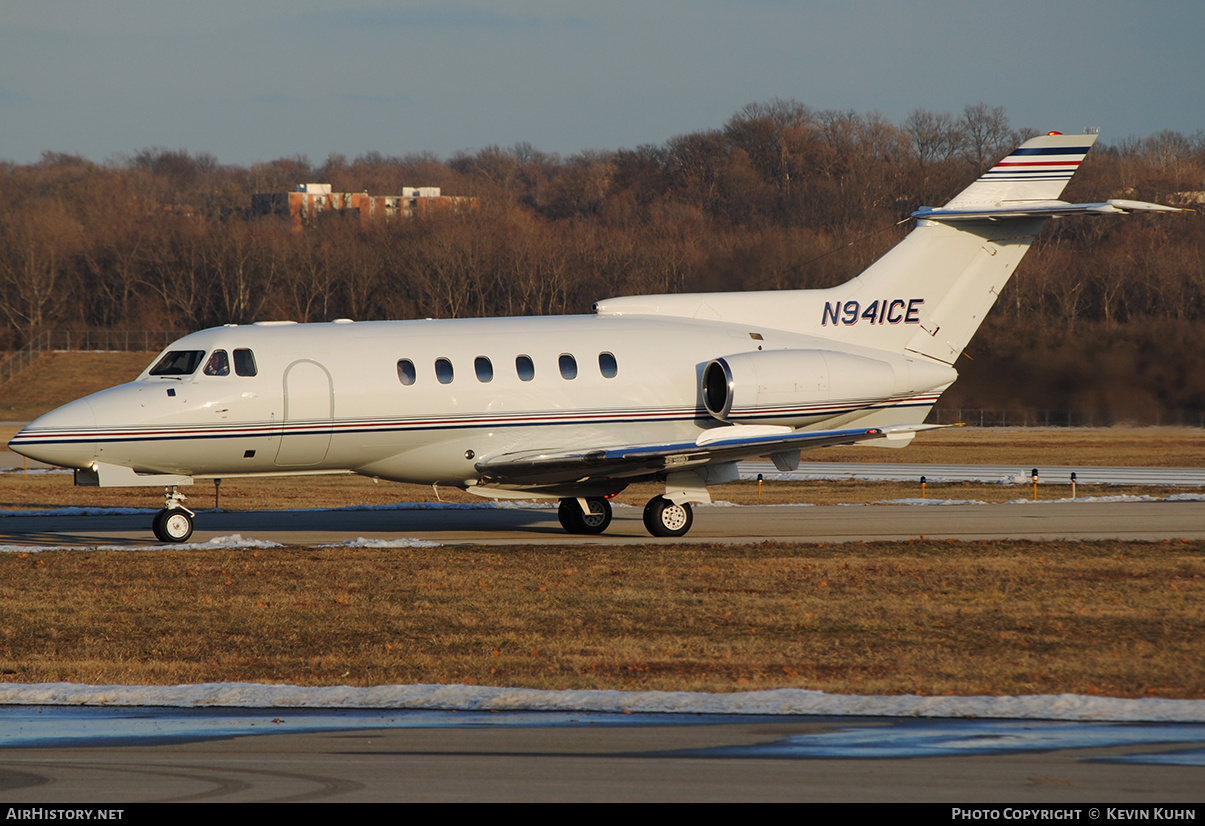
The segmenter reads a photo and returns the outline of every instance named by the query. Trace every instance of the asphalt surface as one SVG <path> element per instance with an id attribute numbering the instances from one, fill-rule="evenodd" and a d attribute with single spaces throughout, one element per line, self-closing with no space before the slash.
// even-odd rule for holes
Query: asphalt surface
<path id="1" fill-rule="evenodd" d="M 323 731 L 147 745 L 0 749 L 0 795 L 6 804 L 170 802 L 539 801 L 756 801 L 935 802 L 1081 805 L 1085 822 L 1091 805 L 1143 802 L 1162 805 L 1200 801 L 1205 781 L 1203 726 L 1185 727 L 1181 737 L 1165 726 L 879 719 L 708 719 L 702 722 L 595 724 L 586 717 L 577 725 L 509 726 L 501 714 L 495 724 L 476 721 L 457 726 Z M 300 711 L 258 711 L 264 726 L 288 729 Z M 1051 744 L 1049 735 L 1054 726 L 1066 734 L 1067 746 Z"/>
<path id="2" fill-rule="evenodd" d="M 656 542 L 733 542 L 790 541 L 845 542 L 919 538 L 986 539 L 1205 539 L 1205 501 L 1107 502 L 1086 501 L 975 505 L 757 506 L 696 508 L 693 528 L 684 539 L 652 539 L 644 528 L 639 507 L 615 507 L 615 518 L 606 532 L 598 536 L 569 536 L 561 529 L 554 509 L 491 507 L 401 507 L 397 509 L 216 512 L 199 510 L 191 543 L 235 534 L 290 545 L 334 544 L 358 538 L 392 540 L 407 538 L 441 542 L 496 545 L 590 543 L 625 544 Z M 42 515 L 0 516 L 0 545 L 69 546 L 84 545 L 154 546 L 150 528 L 152 512 L 130 514 L 75 515 L 51 512 Z"/>

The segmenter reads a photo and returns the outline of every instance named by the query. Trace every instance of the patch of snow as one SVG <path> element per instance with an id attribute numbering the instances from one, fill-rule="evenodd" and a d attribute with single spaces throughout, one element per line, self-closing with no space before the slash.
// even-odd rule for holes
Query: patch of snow
<path id="1" fill-rule="evenodd" d="M 0 703 L 12 705 L 50 705 L 366 709 L 433 709 L 473 711 L 568 711 L 750 715 L 796 715 L 1027 719 L 1144 722 L 1205 722 L 1205 700 L 1132 699 L 1071 695 L 932 697 L 925 696 L 843 695 L 800 689 L 787 689 L 726 693 L 596 690 L 548 690 L 440 684 L 410 685 L 309 687 L 250 683 L 217 683 L 169 686 L 86 685 L 66 683 L 0 685 Z"/>
<path id="2" fill-rule="evenodd" d="M 155 514 L 160 509 L 148 508 L 110 507 L 65 507 L 49 510 L 21 511 L 0 511 L 0 518 L 9 517 L 73 516 L 135 515 L 148 514 Z"/>
<path id="3" fill-rule="evenodd" d="M 30 553 L 59 550 L 82 551 L 128 551 L 157 550 L 186 550 L 241 549 L 261 549 L 285 547 L 279 543 L 268 540 L 259 540 L 243 537 L 239 534 L 215 537 L 205 542 L 146 546 L 114 545 L 78 546 L 4 545 L 0 545 L 0 553 Z"/>
<path id="4" fill-rule="evenodd" d="M 442 543 L 434 541 L 409 538 L 397 539 L 371 539 L 363 537 L 359 537 L 353 540 L 327 544 L 320 544 L 311 547 L 326 548 L 344 547 L 351 548 L 408 548 L 441 547 Z"/>
<path id="5" fill-rule="evenodd" d="M 960 500 L 948 499 L 918 498 L 903 498 L 905 499 L 884 500 L 873 503 L 880 505 L 898 505 L 921 506 L 950 505 L 986 505 L 991 503 L 979 500 Z"/>

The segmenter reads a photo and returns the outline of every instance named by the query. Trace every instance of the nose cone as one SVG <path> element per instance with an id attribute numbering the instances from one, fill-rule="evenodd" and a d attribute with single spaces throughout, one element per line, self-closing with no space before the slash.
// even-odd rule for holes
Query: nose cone
<path id="1" fill-rule="evenodd" d="M 85 398 L 56 409 L 37 419 L 18 432 L 8 445 L 11 450 L 35 460 L 62 467 L 87 468 L 96 458 L 95 413 L 89 401 Z"/>

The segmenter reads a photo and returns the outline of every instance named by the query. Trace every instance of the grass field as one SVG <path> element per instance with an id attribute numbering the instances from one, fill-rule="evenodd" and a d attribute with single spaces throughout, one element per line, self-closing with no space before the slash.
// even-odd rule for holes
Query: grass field
<path id="1" fill-rule="evenodd" d="M 1205 559 L 1201 543 L 941 543 L 922 542 L 837 546 L 804 545 L 609 547 L 575 545 L 558 548 L 447 547 L 377 550 L 287 548 L 255 551 L 50 552 L 0 555 L 0 674 L 5 681 L 162 684 L 220 681 L 284 682 L 307 685 L 422 683 L 459 683 L 556 688 L 614 688 L 715 691 L 794 687 L 844 693 L 992 695 L 1066 692 L 1131 697 L 1205 697 L 1204 619 Z"/>
<path id="2" fill-rule="evenodd" d="M 45 352 L 34 363 L 0 386 L 0 420 L 15 421 L 28 421 L 54 408 L 85 395 L 133 380 L 146 368 L 155 355 L 151 353 L 99 352 Z"/>
<path id="3" fill-rule="evenodd" d="M 721 691 L 794 686 L 840 693 L 998 694 L 1073 693 L 1133 697 L 1205 698 L 1205 543 L 1029 542 L 708 545 L 590 546 L 573 541 L 563 547 L 139 551 L 57 551 L 0 553 L 0 681 L 154 684 L 236 680 L 305 684 L 469 683 L 556 688 L 613 688 Z M 976 464 L 1200 466 L 1205 463 L 1205 432 L 1187 429 L 1115 428 L 1104 430 L 948 430 L 921 435 L 907 450 L 837 449 L 806 454 L 808 461 L 893 461 Z M 434 491 L 346 476 L 280 480 L 224 480 L 222 508 L 309 507 L 435 499 Z M 0 473 L 0 510 L 46 509 L 72 505 L 159 507 L 156 489 L 73 488 L 70 475 L 25 475 Z M 764 501 L 869 502 L 917 496 L 916 484 L 776 483 L 764 487 Z M 83 375 L 47 359 L 48 372 L 7 410 L 33 410 L 86 393 Z M 996 501 L 1030 495 L 1028 486 L 929 485 L 929 496 Z M 717 487 L 714 497 L 743 504 L 757 500 L 755 483 Z M 213 486 L 204 482 L 187 490 L 195 507 L 212 506 Z M 619 499 L 642 505 L 654 488 L 637 485 Z M 1042 485 L 1042 498 L 1067 496 L 1066 486 Z M 444 500 L 467 501 L 469 496 L 441 489 Z M 111 384 L 112 365 L 92 365 Z M 5 442 L 17 428 L 0 429 Z"/>

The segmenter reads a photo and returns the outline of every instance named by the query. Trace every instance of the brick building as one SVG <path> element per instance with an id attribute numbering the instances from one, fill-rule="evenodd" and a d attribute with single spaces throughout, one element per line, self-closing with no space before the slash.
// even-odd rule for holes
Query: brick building
<path id="1" fill-rule="evenodd" d="M 404 218 L 425 214 L 432 210 L 457 207 L 476 207 L 477 198 L 454 196 L 443 196 L 439 187 L 404 187 L 401 195 L 371 195 L 367 193 L 333 192 L 330 184 L 307 183 L 299 185 L 293 192 L 258 193 L 252 194 L 252 215 L 256 217 L 276 216 L 289 218 L 295 230 L 299 230 L 324 216 L 359 217 L 362 223 L 374 219 Z"/>

